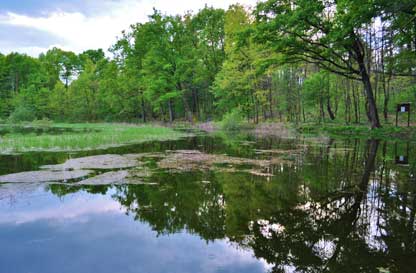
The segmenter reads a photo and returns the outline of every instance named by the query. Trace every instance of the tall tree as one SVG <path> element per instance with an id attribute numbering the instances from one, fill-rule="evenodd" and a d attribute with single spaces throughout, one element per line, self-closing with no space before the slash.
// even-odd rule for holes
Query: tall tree
<path id="1" fill-rule="evenodd" d="M 282 61 L 286 63 L 291 62 L 306 62 L 316 64 L 324 69 L 351 79 L 360 80 L 363 84 L 368 104 L 368 117 L 372 128 L 381 127 L 369 71 L 367 64 L 368 53 L 363 38 L 363 27 L 369 24 L 380 14 L 377 6 L 371 0 L 347 0 L 335 1 L 313 0 L 284 0 L 278 1 L 270 0 L 258 4 L 256 11 L 257 23 L 257 33 L 256 37 L 260 43 L 266 43 L 277 52 L 282 53 L 284 57 Z"/>
<path id="2" fill-rule="evenodd" d="M 40 58 L 45 64 L 47 67 L 47 69 L 52 76 L 53 77 L 58 73 L 58 78 L 64 82 L 66 88 L 67 90 L 71 81 L 75 79 L 79 72 L 80 68 L 80 62 L 78 56 L 74 53 L 69 51 L 65 51 L 58 48 L 53 48 L 46 53 L 41 55 Z M 56 82 L 55 78 L 52 78 L 51 85 L 54 86 Z"/>

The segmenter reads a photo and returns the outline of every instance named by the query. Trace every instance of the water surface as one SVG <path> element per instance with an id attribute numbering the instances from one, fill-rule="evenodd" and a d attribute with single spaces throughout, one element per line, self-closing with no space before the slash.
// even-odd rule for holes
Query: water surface
<path id="1" fill-rule="evenodd" d="M 260 138 L 247 135 L 223 136 L 199 136 L 176 141 L 154 142 L 105 150 L 74 153 L 31 153 L 9 156 L 0 156 L 0 175 L 39 170 L 43 165 L 62 164 L 68 159 L 103 154 L 171 153 L 175 150 L 198 151 L 205 155 L 216 155 L 234 159 L 226 164 L 212 164 L 207 167 L 204 160 L 190 167 L 174 166 L 169 169 L 160 168 L 161 157 L 141 158 L 143 166 L 150 170 L 150 175 L 139 184 L 77 185 L 73 182 L 41 183 L 6 183 L 0 185 L 0 272 L 173 272 L 414 272 L 416 260 L 415 216 L 416 212 L 415 143 L 368 140 L 337 140 L 325 138 L 306 138 L 282 139 L 271 137 Z M 235 158 L 251 159 L 245 164 L 234 164 Z M 255 165 L 257 161 L 273 162 L 266 165 Z"/>

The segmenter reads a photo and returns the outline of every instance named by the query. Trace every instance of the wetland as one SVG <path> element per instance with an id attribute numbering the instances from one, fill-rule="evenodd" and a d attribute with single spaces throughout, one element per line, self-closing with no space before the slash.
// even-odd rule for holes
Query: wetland
<path id="1" fill-rule="evenodd" d="M 416 210 L 415 143 L 408 141 L 391 141 L 372 139 L 338 139 L 297 135 L 283 138 L 240 132 L 230 134 L 175 131 L 179 138 L 141 141 L 88 149 L 61 150 L 49 148 L 9 153 L 3 150 L 0 160 L 0 272 L 114 272 L 114 268 L 121 272 L 413 272 L 416 254 L 415 221 Z M 44 137 L 59 133 L 35 132 L 26 129 L 19 137 Z"/>

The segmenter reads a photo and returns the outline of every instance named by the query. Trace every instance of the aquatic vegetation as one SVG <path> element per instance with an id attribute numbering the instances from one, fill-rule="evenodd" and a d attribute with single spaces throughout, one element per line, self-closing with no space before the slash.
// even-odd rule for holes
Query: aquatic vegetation
<path id="1" fill-rule="evenodd" d="M 42 166 L 42 169 L 55 170 L 70 170 L 93 169 L 118 169 L 135 167 L 140 165 L 140 163 L 137 159 L 138 155 L 100 155 L 96 156 L 92 156 L 72 159 L 67 160 L 65 163 L 57 165 L 52 165 Z"/>
<path id="2" fill-rule="evenodd" d="M 169 140 L 175 140 L 188 135 L 187 133 L 176 131 L 170 128 L 155 126 L 143 126 L 123 124 L 56 124 L 51 128 L 55 129 L 59 128 L 69 130 L 59 134 L 50 134 L 46 132 L 38 135 L 34 134 L 26 134 L 10 133 L 3 136 L 0 140 L 0 153 L 5 154 L 40 151 L 76 151 L 101 149 L 139 143 L 147 141 L 160 140 L 160 141 Z"/>
<path id="3" fill-rule="evenodd" d="M 258 259 L 266 259 L 269 264 L 289 264 L 293 263 L 291 246 L 300 247 L 295 258 L 302 265 L 314 252 L 314 260 L 309 266 L 319 273 L 330 255 L 345 260 L 344 268 L 350 268 L 350 261 L 360 255 L 359 266 L 367 264 L 367 260 L 377 252 L 378 257 L 374 265 L 388 267 L 399 262 L 386 263 L 391 255 L 402 255 L 375 248 L 371 242 L 389 242 L 377 236 L 378 232 L 367 224 L 378 217 L 384 221 L 373 222 L 387 234 L 400 234 L 392 246 L 386 245 L 389 251 L 402 243 L 409 229 L 396 216 L 403 208 L 412 209 L 413 191 L 413 167 L 394 165 L 395 154 L 414 155 L 414 144 L 398 143 L 396 147 L 387 143 L 337 140 L 323 141 L 319 139 L 255 139 L 247 137 L 244 143 L 240 137 L 231 143 L 217 137 L 200 136 L 173 142 L 155 142 L 126 147 L 122 147 L 100 152 L 65 153 L 41 164 L 26 166 L 24 162 L 36 162 L 36 158 L 42 158 L 54 153 L 33 153 L 1 157 L 0 163 L 14 161 L 21 165 L 20 174 L 13 174 L 14 177 L 26 177 L 26 169 L 47 171 L 55 175 L 65 172 L 88 171 L 88 175 L 75 179 L 46 181 L 42 179 L 32 179 L 26 183 L 0 183 L 0 205 L 7 206 L 3 211 L 3 219 L 13 222 L 24 222 L 31 214 L 39 217 L 36 224 L 44 222 L 48 226 L 64 217 L 82 221 L 70 221 L 77 229 L 95 217 L 110 217 L 111 221 L 92 227 L 92 231 L 111 229 L 122 221 L 114 218 L 118 212 L 134 226 L 127 228 L 137 233 L 135 226 L 142 224 L 161 239 L 172 236 L 189 234 L 210 242 L 224 239 L 237 247 L 254 249 Z M 326 245 L 344 248 L 349 251 L 340 254 L 324 251 Z M 17 236 L 36 240 L 39 235 L 30 229 L 24 230 L 26 236 Z M 6 163 L 2 170 L 19 171 Z M 378 183 L 379 179 L 390 179 L 391 185 Z M 9 232 L 10 228 L 3 226 L 2 233 Z M 408 214 L 403 219 L 407 222 L 413 216 Z M 141 245 L 132 240 L 133 249 Z M 91 207 L 92 216 L 84 213 Z M 22 207 L 26 209 L 25 214 L 19 213 Z M 414 158 L 410 156 L 410 164 L 414 164 Z M 359 268 L 353 268 L 352 272 L 360 272 Z M 25 156 L 28 160 L 18 161 Z M 358 239 L 351 241 L 351 235 Z M 114 237 L 109 242 L 118 241 Z"/>
<path id="4" fill-rule="evenodd" d="M 154 172 L 160 170 L 168 170 L 176 172 L 204 171 L 229 172 L 245 172 L 256 176 L 267 177 L 274 176 L 269 171 L 271 166 L 282 165 L 291 165 L 292 161 L 281 158 L 282 157 L 270 156 L 265 159 L 259 159 L 236 157 L 230 156 L 223 154 L 210 154 L 201 152 L 197 150 L 176 150 L 163 153 L 158 152 L 154 153 L 128 154 L 123 155 L 109 154 L 76 158 L 70 159 L 61 164 L 49 165 L 41 166 L 39 171 L 16 173 L 3 176 L 0 176 L 0 183 L 10 183 L 14 182 L 31 183 L 51 182 L 68 183 L 76 185 L 101 185 L 124 184 L 140 184 L 145 183 L 142 179 L 151 177 Z M 150 159 L 156 164 L 154 168 L 148 168 L 145 163 Z"/>
<path id="5" fill-rule="evenodd" d="M 86 177 L 93 172 L 89 170 L 73 170 L 71 171 L 39 171 L 25 172 L 6 175 L 0 177 L 0 183 L 28 183 L 51 182 L 65 181 L 63 182 L 79 179 Z"/>
<path id="6" fill-rule="evenodd" d="M 219 169 L 223 171 L 228 170 L 243 170 L 240 168 L 233 168 L 234 164 L 242 168 L 245 165 L 254 166 L 260 168 L 268 167 L 272 165 L 283 164 L 290 164 L 293 162 L 276 157 L 269 159 L 255 159 L 235 157 L 224 155 L 212 154 L 208 154 L 195 150 L 178 150 L 169 152 L 165 158 L 158 162 L 159 168 L 181 171 L 202 170 L 212 170 Z"/>

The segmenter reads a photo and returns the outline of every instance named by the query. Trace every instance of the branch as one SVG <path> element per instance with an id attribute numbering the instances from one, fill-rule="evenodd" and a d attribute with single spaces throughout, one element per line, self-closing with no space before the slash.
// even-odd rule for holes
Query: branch
<path id="1" fill-rule="evenodd" d="M 292 57 L 292 60 L 285 60 L 285 63 L 295 63 L 304 62 L 314 64 L 319 66 L 328 71 L 333 73 L 344 77 L 349 79 L 357 81 L 361 81 L 362 79 L 358 77 L 355 77 L 350 74 L 347 74 L 342 72 L 338 70 L 336 70 L 322 63 L 323 62 L 316 61 L 310 60 L 312 59 L 305 58 L 305 56 L 295 56 L 297 57 Z"/>
<path id="2" fill-rule="evenodd" d="M 320 53 L 318 51 L 314 50 L 311 48 L 305 47 L 304 50 L 308 51 L 318 56 L 320 58 L 315 58 L 319 60 L 328 62 L 340 69 L 345 71 L 349 71 L 354 72 L 350 74 L 358 74 L 359 76 L 359 71 L 353 68 L 351 64 L 351 63 L 346 60 L 338 53 L 327 45 L 314 41 L 311 40 L 306 37 L 299 34 L 300 33 L 292 32 L 287 30 L 283 30 L 283 33 L 290 35 L 292 35 L 300 39 L 304 42 L 313 46 L 322 47 L 331 51 L 330 53 L 334 55 L 339 59 L 346 65 L 344 66 L 342 65 L 329 58 L 325 57 Z"/>

